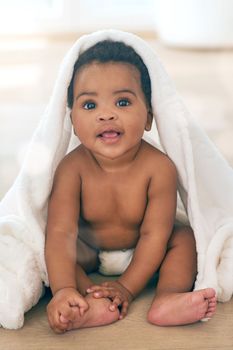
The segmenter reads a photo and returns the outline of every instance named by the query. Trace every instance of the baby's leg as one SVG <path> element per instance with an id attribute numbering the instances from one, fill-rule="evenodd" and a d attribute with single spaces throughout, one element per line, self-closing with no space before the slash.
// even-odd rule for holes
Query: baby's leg
<path id="1" fill-rule="evenodd" d="M 76 317 L 75 321 L 72 322 L 67 319 L 61 315 L 60 317 L 60 321 L 67 324 L 67 330 L 90 327 L 106 325 L 115 322 L 119 319 L 119 310 L 111 311 L 109 309 L 110 304 L 110 300 L 106 298 L 96 299 L 90 294 L 86 296 L 86 289 L 92 285 L 93 283 L 86 273 L 97 271 L 99 263 L 98 256 L 98 252 L 90 247 L 86 243 L 79 239 L 77 241 L 77 262 L 76 269 L 77 287 L 79 291 L 86 299 L 89 305 L 89 309 L 85 312 L 83 316 L 80 316 L 79 312 L 77 307 Z"/>
<path id="2" fill-rule="evenodd" d="M 78 290 L 81 294 L 85 296 L 86 294 L 86 289 L 90 287 L 93 284 L 91 280 L 87 275 L 89 273 L 93 272 L 97 270 L 99 265 L 98 252 L 98 251 L 91 247 L 86 244 L 85 242 L 78 238 L 77 243 L 77 257 L 76 274 L 77 286 Z"/>
<path id="3" fill-rule="evenodd" d="M 86 273 L 90 273 L 95 271 L 97 270 L 99 265 L 98 252 L 97 250 L 91 247 L 78 237 L 77 242 L 77 263 L 84 269 Z"/>
<path id="4" fill-rule="evenodd" d="M 195 239 L 191 228 L 187 226 L 175 226 L 174 230 L 168 245 L 168 251 L 161 266 L 159 278 L 155 296 L 151 307 L 148 313 L 148 321 L 154 324 L 162 326 L 166 326 L 187 324 L 196 322 L 204 318 L 210 318 L 215 313 L 216 303 L 215 291 L 211 288 L 204 289 L 199 291 L 191 292 L 197 273 L 196 268 L 197 264 L 196 257 Z"/>

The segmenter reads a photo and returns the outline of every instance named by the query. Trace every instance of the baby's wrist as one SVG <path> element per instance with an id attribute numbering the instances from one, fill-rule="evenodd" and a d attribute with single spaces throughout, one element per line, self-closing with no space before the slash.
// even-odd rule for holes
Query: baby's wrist
<path id="1" fill-rule="evenodd" d="M 59 288 L 54 291 L 53 292 L 53 296 L 54 296 L 59 292 L 63 291 L 67 289 L 71 289 L 77 291 L 77 288 L 74 286 L 67 286 Z"/>
<path id="2" fill-rule="evenodd" d="M 122 287 L 126 290 L 129 295 L 131 300 L 133 300 L 135 297 L 133 293 L 120 281 L 118 279 L 116 282 Z"/>

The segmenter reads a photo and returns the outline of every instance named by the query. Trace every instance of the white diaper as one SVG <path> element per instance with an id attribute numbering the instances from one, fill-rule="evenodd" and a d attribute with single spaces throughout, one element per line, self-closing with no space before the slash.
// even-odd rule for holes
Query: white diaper
<path id="1" fill-rule="evenodd" d="M 125 250 L 104 251 L 100 251 L 99 254 L 100 265 L 99 266 L 99 272 L 104 275 L 120 275 L 126 270 L 130 263 L 133 256 L 134 250 L 135 249 L 123 249 Z"/>

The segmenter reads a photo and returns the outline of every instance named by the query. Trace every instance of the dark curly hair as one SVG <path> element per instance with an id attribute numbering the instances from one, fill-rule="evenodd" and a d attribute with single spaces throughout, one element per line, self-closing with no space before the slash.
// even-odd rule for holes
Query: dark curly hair
<path id="1" fill-rule="evenodd" d="M 147 67 L 146 66 L 141 58 L 135 51 L 132 47 L 127 45 L 122 42 L 118 41 L 107 40 L 103 40 L 91 47 L 81 54 L 75 63 L 73 71 L 73 75 L 68 88 L 67 99 L 68 107 L 72 109 L 73 101 L 73 87 L 74 79 L 76 74 L 80 68 L 89 64 L 95 61 L 100 63 L 113 62 L 119 62 L 128 63 L 133 65 L 137 68 L 140 73 L 141 87 L 146 99 L 149 108 L 151 108 L 151 83 Z"/>

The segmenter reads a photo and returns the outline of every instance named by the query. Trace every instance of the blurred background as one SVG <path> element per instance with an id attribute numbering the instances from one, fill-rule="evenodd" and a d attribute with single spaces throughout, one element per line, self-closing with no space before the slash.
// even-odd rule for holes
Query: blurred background
<path id="1" fill-rule="evenodd" d="M 101 29 L 112 28 L 133 32 L 145 39 L 156 51 L 193 116 L 201 125 L 231 166 L 233 165 L 233 0 L 65 0 L 0 0 L 0 199 L 9 188 L 18 174 L 27 145 L 49 100 L 60 64 L 66 52 L 82 34 Z"/>

